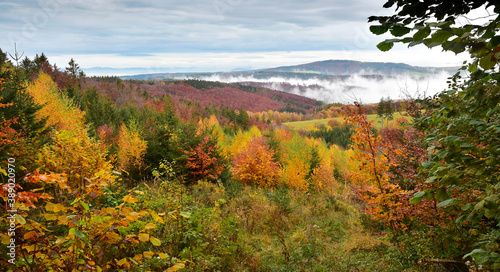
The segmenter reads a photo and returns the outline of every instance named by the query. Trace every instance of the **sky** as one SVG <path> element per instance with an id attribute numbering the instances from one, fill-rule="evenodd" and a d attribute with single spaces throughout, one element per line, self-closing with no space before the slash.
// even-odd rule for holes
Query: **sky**
<path id="1" fill-rule="evenodd" d="M 401 62 L 418 66 L 459 66 L 466 56 L 442 52 L 438 49 L 430 50 L 424 47 L 415 47 L 411 49 L 401 45 L 388 52 L 379 52 L 375 45 L 390 36 L 377 36 L 370 33 L 367 16 L 392 14 L 394 10 L 381 8 L 385 1 L 375 0 L 291 0 L 287 1 L 263 0 L 188 0 L 184 1 L 156 0 L 133 1 L 129 0 L 3 0 L 0 5 L 0 49 L 13 54 L 15 42 L 18 51 L 31 58 L 43 52 L 51 62 L 62 68 L 73 58 L 87 74 L 109 74 L 122 75 L 144 73 L 177 72 L 215 72 L 258 69 L 300 64 L 331 59 L 346 59 L 362 61 Z"/>

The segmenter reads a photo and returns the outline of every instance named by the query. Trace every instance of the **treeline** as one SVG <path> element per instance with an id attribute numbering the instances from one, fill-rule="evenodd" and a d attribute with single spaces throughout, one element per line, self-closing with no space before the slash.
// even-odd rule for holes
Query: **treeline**
<path id="1" fill-rule="evenodd" d="M 340 150 L 288 130 L 272 128 L 269 124 L 252 119 L 245 111 L 224 107 L 206 106 L 174 99 L 169 95 L 156 96 L 122 80 L 93 81 L 86 78 L 73 61 L 65 72 L 46 62 L 33 74 L 5 59 L 1 65 L 0 95 L 1 131 L 0 152 L 2 162 L 15 163 L 18 182 L 13 188 L 1 187 L 0 194 L 6 206 L 10 198 L 14 199 L 19 226 L 16 230 L 16 237 L 24 237 L 17 245 L 17 268 L 36 267 L 41 270 L 128 269 L 142 270 L 156 267 L 189 269 L 193 271 L 218 269 L 235 270 L 250 265 L 268 267 L 266 262 L 251 264 L 249 260 L 241 263 L 233 255 L 243 257 L 258 254 L 258 250 L 250 247 L 242 249 L 237 245 L 249 243 L 246 237 L 238 234 L 240 222 L 236 215 L 241 205 L 233 204 L 221 214 L 221 207 L 226 201 L 222 188 L 237 188 L 242 186 L 310 192 L 332 191 L 337 185 L 334 174 L 340 172 L 342 163 L 336 158 Z M 184 195 L 200 189 L 217 193 L 221 199 L 205 200 L 208 204 L 199 203 Z M 271 207 L 277 212 L 289 217 L 289 211 L 281 209 L 285 204 Z M 3 216 L 0 225 L 2 229 L 11 223 Z M 10 167 L 2 163 L 0 169 L 3 176 Z M 255 230 L 249 226 L 244 228 L 250 236 Z M 2 265 L 14 265 L 2 256 Z M 270 224 L 277 229 L 281 221 Z M 2 232 L 2 242 L 9 236 Z M 264 203 L 256 198 L 255 203 Z"/>

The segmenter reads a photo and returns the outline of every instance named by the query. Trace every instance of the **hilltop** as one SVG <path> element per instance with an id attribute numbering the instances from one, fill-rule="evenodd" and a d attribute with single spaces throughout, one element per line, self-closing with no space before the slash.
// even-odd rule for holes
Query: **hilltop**
<path id="1" fill-rule="evenodd" d="M 251 76 L 257 79 L 264 79 L 272 77 L 294 78 L 309 79 L 307 78 L 328 79 L 333 80 L 338 79 L 338 76 L 365 75 L 376 76 L 394 76 L 407 74 L 415 76 L 428 76 L 437 74 L 442 72 L 453 73 L 457 70 L 457 67 L 424 67 L 414 66 L 403 63 L 381 62 L 365 62 L 349 60 L 325 60 L 315 62 L 290 66 L 284 66 L 254 70 L 210 73 L 156 73 L 121 76 L 122 79 L 149 80 L 161 80 L 189 78 L 204 78 L 216 75 L 220 77 L 232 77 Z"/>

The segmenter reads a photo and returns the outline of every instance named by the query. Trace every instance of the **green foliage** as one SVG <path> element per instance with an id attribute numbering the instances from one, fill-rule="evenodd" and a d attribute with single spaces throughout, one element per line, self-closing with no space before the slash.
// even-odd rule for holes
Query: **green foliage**
<path id="1" fill-rule="evenodd" d="M 8 105 L 4 107 L 0 107 L 0 123 L 10 120 L 15 120 L 7 126 L 18 133 L 16 143 L 2 143 L 0 147 L 0 160 L 5 162 L 10 157 L 16 157 L 19 170 L 23 170 L 19 174 L 25 173 L 26 169 L 31 167 L 35 167 L 34 162 L 37 150 L 45 143 L 49 141 L 48 134 L 49 130 L 45 128 L 46 120 L 37 118 L 37 112 L 43 107 L 36 104 L 31 96 L 26 91 L 26 84 L 8 67 L 4 69 L 0 68 L 0 104 Z M 9 67 L 11 63 L 3 63 Z"/>
<path id="2" fill-rule="evenodd" d="M 145 156 L 145 161 L 148 165 L 153 166 L 157 165 L 159 161 L 166 160 L 173 161 L 181 155 L 176 145 L 176 141 L 178 138 L 179 129 L 177 129 L 179 122 L 178 118 L 175 114 L 171 105 L 172 105 L 168 98 L 164 97 L 163 99 L 168 103 L 164 111 L 158 113 L 151 110 L 147 110 L 143 111 L 141 120 L 143 120 L 145 132 L 146 132 L 145 139 L 148 143 L 148 144 Z"/>
<path id="3" fill-rule="evenodd" d="M 195 79 L 185 79 L 187 80 L 182 80 L 182 82 L 191 86 L 197 89 L 201 90 L 205 90 L 215 88 L 221 88 L 229 86 L 227 85 L 229 84 L 218 82 L 207 81 Z"/>
<path id="4" fill-rule="evenodd" d="M 382 119 L 382 129 L 384 126 L 384 119 L 388 120 L 392 120 L 394 117 L 394 106 L 390 97 L 386 98 L 388 99 L 382 98 L 381 99 L 377 106 L 377 113 L 378 117 Z"/>
<path id="5" fill-rule="evenodd" d="M 288 105 L 284 108 L 282 108 L 277 111 L 279 112 L 283 112 L 296 113 L 305 115 L 308 113 L 305 110 L 296 108 L 289 105 Z"/>
<path id="6" fill-rule="evenodd" d="M 402 25 L 409 28 L 414 33 L 400 39 L 393 39 L 382 43 L 399 42 L 411 45 L 423 44 L 430 48 L 439 46 L 445 51 L 450 51 L 457 54 L 467 50 L 472 60 L 461 68 L 471 74 L 463 80 L 459 72 L 451 78 L 449 89 L 432 98 L 419 101 L 429 108 L 429 113 L 415 120 L 415 127 L 426 134 L 425 142 L 429 145 L 428 161 L 423 164 L 421 170 L 428 175 L 426 183 L 431 187 L 418 195 L 432 197 L 439 202 L 438 206 L 447 210 L 458 212 L 458 217 L 453 219 L 461 231 L 479 232 L 481 239 L 476 238 L 475 249 L 465 256 L 472 257 L 475 262 L 488 266 L 494 270 L 500 268 L 499 244 L 497 232 L 500 219 L 500 115 L 500 75 L 498 71 L 500 39 L 497 34 L 500 27 L 500 6 L 497 2 L 488 0 L 474 1 L 439 1 L 439 3 L 396 1 L 390 0 L 383 6 L 387 8 L 396 4 L 398 10 L 396 14 L 391 16 L 371 16 L 368 21 L 377 21 L 380 25 L 371 26 L 372 33 L 381 34 L 389 30 L 395 36 L 406 35 L 399 30 Z M 482 6 L 493 7 L 494 11 L 484 24 L 460 24 L 456 19 Z M 415 203 L 420 198 L 416 194 Z M 440 239 L 449 239 L 449 237 L 440 237 Z"/>
<path id="7" fill-rule="evenodd" d="M 85 116 L 88 122 L 91 124 L 92 132 L 96 132 L 97 128 L 106 125 L 113 127 L 119 127 L 120 121 L 126 124 L 130 118 L 131 120 L 130 114 L 123 114 L 124 108 L 121 113 L 111 100 L 102 95 L 98 93 L 96 88 L 92 87 L 85 90 L 82 95 L 81 100 L 79 100 L 80 108 L 85 112 Z"/>
<path id="8" fill-rule="evenodd" d="M 78 78 L 82 78 L 86 75 L 84 73 L 80 68 L 80 67 L 75 61 L 72 57 L 68 64 L 70 66 L 66 67 L 66 71 L 69 75 L 71 77 L 74 79 Z"/>
<path id="9" fill-rule="evenodd" d="M 234 129 L 239 128 L 246 130 L 249 128 L 249 118 L 250 120 L 248 113 L 242 109 L 239 110 L 238 113 L 233 109 L 230 109 L 226 107 L 222 107 L 220 113 L 222 116 L 226 118 L 235 125 Z"/>
<path id="10" fill-rule="evenodd" d="M 319 126 L 319 129 L 307 132 L 310 137 L 322 139 L 329 145 L 336 145 L 341 147 L 347 149 L 351 143 L 350 139 L 353 133 L 352 125 L 344 125 L 339 127 L 333 127 Z"/>

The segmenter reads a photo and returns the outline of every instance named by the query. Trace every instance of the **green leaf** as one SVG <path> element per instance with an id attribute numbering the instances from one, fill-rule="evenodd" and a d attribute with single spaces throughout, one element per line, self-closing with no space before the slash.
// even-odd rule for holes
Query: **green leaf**
<path id="1" fill-rule="evenodd" d="M 449 38 L 453 36 L 453 34 L 447 31 L 443 30 L 439 30 L 437 31 L 431 35 L 431 42 L 433 43 L 437 43 L 441 44 L 448 40 Z"/>
<path id="2" fill-rule="evenodd" d="M 475 211 L 482 209 L 484 207 L 485 201 L 486 200 L 483 200 L 481 201 L 474 206 L 474 210 L 477 210 Z"/>
<path id="3" fill-rule="evenodd" d="M 490 41 L 490 45 L 495 48 L 496 47 L 500 44 L 500 36 L 495 36 L 491 38 Z"/>
<path id="4" fill-rule="evenodd" d="M 73 205 L 81 200 L 82 199 L 78 197 L 79 198 L 77 198 L 69 205 Z"/>
<path id="5" fill-rule="evenodd" d="M 446 198 L 447 192 L 446 188 L 440 188 L 436 191 L 435 195 L 435 199 L 438 201 L 442 201 Z"/>
<path id="6" fill-rule="evenodd" d="M 457 42 L 453 43 L 453 45 L 451 49 L 455 54 L 458 54 L 464 52 L 466 48 L 466 43 L 460 42 Z"/>
<path id="7" fill-rule="evenodd" d="M 478 61 L 476 60 L 471 64 L 469 65 L 468 70 L 471 73 L 477 70 L 478 65 Z"/>
<path id="8" fill-rule="evenodd" d="M 83 239 L 84 237 L 85 239 L 85 235 L 79 230 L 75 228 L 72 228 L 69 230 L 69 234 Z"/>
<path id="9" fill-rule="evenodd" d="M 486 209 L 485 214 L 484 212 L 485 217 L 490 218 L 490 219 L 496 217 L 496 210 L 492 209 Z"/>
<path id="10" fill-rule="evenodd" d="M 377 48 L 381 51 L 385 52 L 390 50 L 394 45 L 394 43 L 392 42 L 384 41 L 380 43 L 377 46 Z"/>
<path id="11" fill-rule="evenodd" d="M 428 178 L 425 182 L 426 184 L 430 183 L 434 183 L 432 182 L 436 181 L 437 178 L 434 176 L 432 176 Z"/>
<path id="12" fill-rule="evenodd" d="M 449 28 L 454 22 L 455 21 L 450 21 L 444 20 L 446 21 L 439 22 L 435 25 L 438 27 L 441 28 Z"/>
<path id="13" fill-rule="evenodd" d="M 445 158 L 449 153 L 448 151 L 443 151 L 438 154 L 438 158 L 441 159 Z"/>
<path id="14" fill-rule="evenodd" d="M 390 31 L 392 35 L 396 37 L 400 37 L 405 35 L 411 31 L 411 29 L 407 27 L 398 25 L 396 25 L 392 27 Z"/>
<path id="15" fill-rule="evenodd" d="M 414 197 L 422 197 L 427 193 L 425 191 L 421 191 L 416 193 L 415 192 Z"/>
<path id="16" fill-rule="evenodd" d="M 438 206 L 438 207 L 442 208 L 443 207 L 449 206 L 453 206 L 458 204 L 462 202 L 463 200 L 454 199 L 452 198 L 453 199 L 448 199 L 439 203 Z"/>
<path id="17" fill-rule="evenodd" d="M 181 216 L 188 219 L 191 217 L 191 213 L 187 212 L 180 212 L 180 216 Z"/>
<path id="18" fill-rule="evenodd" d="M 83 208 L 87 211 L 89 211 L 89 208 L 88 204 L 82 201 L 80 201 L 81 204 Z"/>
<path id="19" fill-rule="evenodd" d="M 370 25 L 370 30 L 373 34 L 378 35 L 380 35 L 386 33 L 388 31 L 388 27 L 384 25 L 372 25 L 371 27 Z"/>
<path id="20" fill-rule="evenodd" d="M 488 70 L 493 68 L 495 66 L 496 62 L 497 61 L 492 60 L 493 58 L 494 53 L 490 53 L 480 59 L 479 63 L 480 67 L 484 69 L 484 70 Z"/>
<path id="21" fill-rule="evenodd" d="M 426 27 L 416 32 L 413 36 L 415 42 L 417 42 L 421 41 L 430 35 L 431 31 L 432 30 L 428 27 Z"/>
<path id="22" fill-rule="evenodd" d="M 424 42 L 422 41 L 413 41 L 409 43 L 408 47 L 412 47 L 420 44 Z"/>
<path id="23" fill-rule="evenodd" d="M 161 242 L 158 238 L 152 237 L 151 236 L 150 241 L 154 246 L 160 246 L 161 244 Z"/>
<path id="24" fill-rule="evenodd" d="M 15 214 L 15 218 L 18 223 L 19 221 L 19 224 L 24 225 L 26 224 L 26 220 L 20 215 L 19 214 Z"/>
<path id="25" fill-rule="evenodd" d="M 458 136 L 449 136 L 445 138 L 444 141 L 449 143 L 456 142 L 460 140 L 460 137 Z"/>
<path id="26" fill-rule="evenodd" d="M 470 143 L 464 142 L 459 145 L 459 146 L 463 148 L 469 148 L 474 147 L 474 145 Z"/>
<path id="27" fill-rule="evenodd" d="M 422 198 L 420 197 L 415 197 L 411 198 L 409 202 L 412 204 L 416 204 L 420 202 Z"/>

